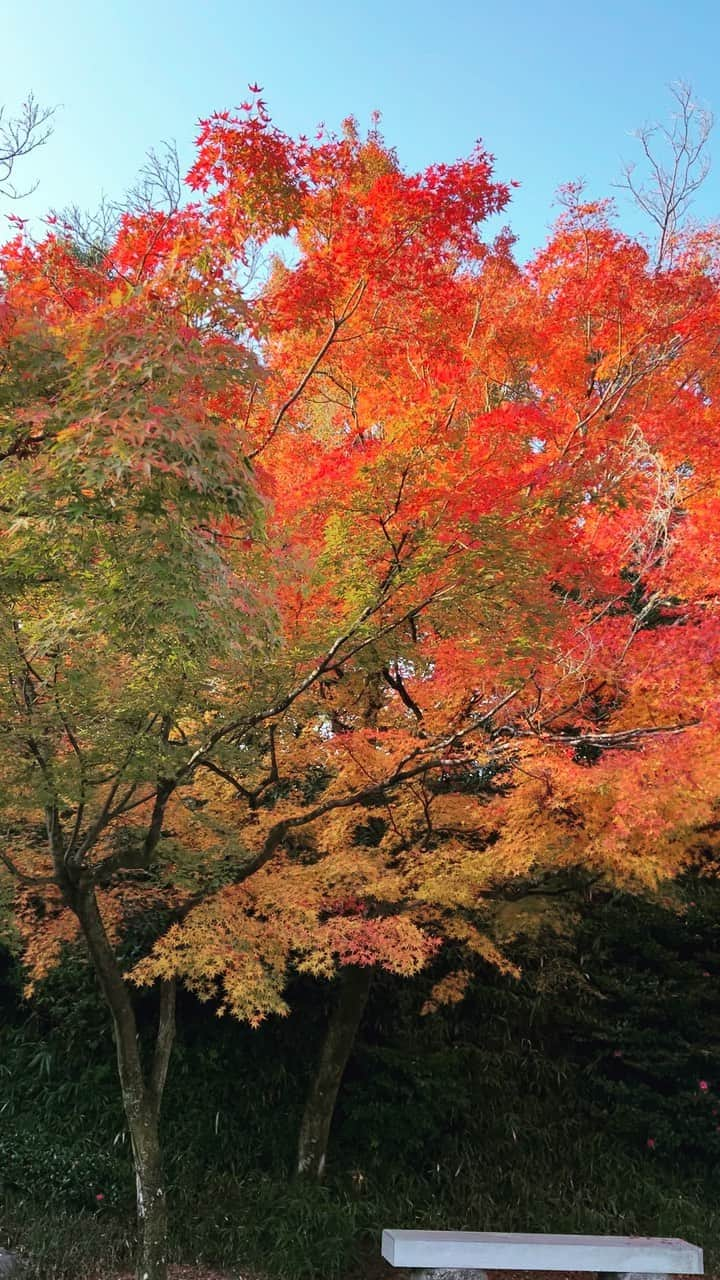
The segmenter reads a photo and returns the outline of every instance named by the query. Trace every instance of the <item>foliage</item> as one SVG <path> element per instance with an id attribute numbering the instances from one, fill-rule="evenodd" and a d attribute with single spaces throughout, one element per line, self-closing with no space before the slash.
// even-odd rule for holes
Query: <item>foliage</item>
<path id="1" fill-rule="evenodd" d="M 176 980 L 254 1026 L 287 1008 L 293 974 L 325 980 L 346 963 L 410 977 L 430 965 L 445 942 L 459 961 L 426 995 L 426 1008 L 457 999 L 479 959 L 516 974 L 507 943 L 526 927 L 532 900 L 579 883 L 651 891 L 692 867 L 714 870 L 719 706 L 717 397 L 718 241 L 715 229 L 668 230 L 673 248 L 653 266 L 644 247 L 615 226 L 610 208 L 571 186 L 548 243 L 525 268 L 515 264 L 509 232 L 487 243 L 482 223 L 510 198 L 481 144 L 466 159 L 408 174 L 377 128 L 293 139 L 276 127 L 254 88 L 247 104 L 202 121 L 185 201 L 138 199 L 89 253 L 57 217 L 37 244 L 20 233 L 0 250 L 0 657 L 2 866 L 17 885 L 13 906 L 31 982 L 41 982 L 80 933 L 113 1017 L 123 1101 L 136 1159 L 141 1240 L 148 1280 L 165 1280 L 164 1204 L 157 1120 L 172 1047 Z M 158 1035 L 138 1037 L 138 988 L 160 986 Z M 138 920 L 143 944 L 130 954 L 124 941 Z"/>
<path id="2" fill-rule="evenodd" d="M 202 124 L 189 181 L 193 202 L 126 211 L 99 261 L 86 262 L 60 223 L 37 246 L 19 236 L 3 250 L 5 601 L 5 814 L 17 853 L 6 865 L 57 885 L 35 929 L 32 892 L 22 913 L 31 963 L 41 975 L 76 926 L 78 886 L 88 884 L 112 939 L 124 915 L 166 902 L 182 918 L 134 973 L 141 983 L 176 975 L 252 1022 L 282 1007 L 288 966 L 320 974 L 350 960 L 414 972 L 447 935 L 504 964 L 493 942 L 493 904 L 508 882 L 579 865 L 634 885 L 651 884 L 687 865 L 694 826 L 713 817 L 716 666 L 713 432 L 717 290 L 714 234 L 703 229 L 677 241 L 672 269 L 654 271 L 643 248 L 613 226 L 608 210 L 572 189 L 549 244 L 525 270 L 513 263 L 508 236 L 486 245 L 480 224 L 509 199 L 482 147 L 464 161 L 408 176 L 375 127 L 364 139 L 350 120 L 339 135 L 293 140 L 275 127 L 255 96 L 235 116 L 222 112 Z M 383 832 L 361 850 L 351 837 L 363 808 Z M 38 822 L 50 823 L 52 868 L 40 851 Z M 294 248 L 291 259 L 260 257 L 281 238 Z"/>

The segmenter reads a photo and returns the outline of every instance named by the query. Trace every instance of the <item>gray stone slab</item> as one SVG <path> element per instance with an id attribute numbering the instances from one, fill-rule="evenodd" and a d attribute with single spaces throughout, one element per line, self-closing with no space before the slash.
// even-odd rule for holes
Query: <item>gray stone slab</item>
<path id="1" fill-rule="evenodd" d="M 20 1280 L 25 1273 L 25 1269 L 18 1256 L 13 1253 L 0 1248 L 0 1280 Z"/>
<path id="2" fill-rule="evenodd" d="M 382 1256 L 393 1266 L 422 1270 L 473 1270 L 584 1271 L 619 1275 L 648 1277 L 680 1274 L 703 1275 L 703 1257 L 701 1249 L 683 1240 L 660 1238 L 472 1232 L 428 1231 L 386 1229 L 382 1236 Z"/>

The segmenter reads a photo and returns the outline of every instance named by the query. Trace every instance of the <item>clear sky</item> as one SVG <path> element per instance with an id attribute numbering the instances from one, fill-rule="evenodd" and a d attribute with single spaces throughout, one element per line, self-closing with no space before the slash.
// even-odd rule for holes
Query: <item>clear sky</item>
<path id="1" fill-rule="evenodd" d="M 311 132 L 320 120 L 333 127 L 350 113 L 366 124 L 374 108 L 382 111 L 384 132 L 408 169 L 459 157 L 480 137 L 496 157 L 499 176 L 520 181 L 508 218 L 518 234 L 523 256 L 543 241 L 553 214 L 553 194 L 560 183 L 583 176 L 592 195 L 607 195 L 624 159 L 634 156 L 633 127 L 669 115 L 668 82 L 689 80 L 699 99 L 720 117 L 720 6 L 712 0 L 429 0 L 264 0 L 174 0 L 0 0 L 0 102 L 14 105 L 31 89 L 42 102 L 58 105 L 54 137 L 23 167 L 23 182 L 39 180 L 39 189 L 16 211 L 26 216 L 71 203 L 93 207 L 101 190 L 118 197 L 132 181 L 148 148 L 168 138 L 176 139 L 183 160 L 189 160 L 196 120 L 216 109 L 232 108 L 245 97 L 248 82 L 257 80 L 277 124 L 291 132 Z M 720 215 L 720 122 L 714 139 L 717 162 L 695 207 L 699 217 Z M 631 212 L 624 211 L 626 224 L 638 228 Z"/>

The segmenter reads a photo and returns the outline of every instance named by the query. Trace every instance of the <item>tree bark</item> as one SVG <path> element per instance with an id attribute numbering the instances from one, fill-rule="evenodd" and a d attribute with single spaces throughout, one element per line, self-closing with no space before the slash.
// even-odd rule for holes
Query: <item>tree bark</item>
<path id="1" fill-rule="evenodd" d="M 159 1122 L 161 1101 L 174 1038 L 175 1020 L 175 984 L 169 981 L 161 983 L 159 1023 L 152 1066 L 146 1077 L 141 1058 L 136 1017 L 129 991 L 104 927 L 93 885 L 81 879 L 73 894 L 73 907 L 78 917 L 105 998 L 111 1012 L 123 1106 L 130 1134 L 135 1172 L 138 1243 L 136 1265 L 137 1280 L 167 1280 L 167 1207 L 162 1168 Z"/>
<path id="2" fill-rule="evenodd" d="M 136 1280 L 167 1280 L 167 1203 L 163 1178 L 157 1109 L 151 1107 L 146 1109 L 131 1123 L 127 1110 L 132 1143 L 136 1177 L 136 1200 L 138 1240 L 136 1264 Z"/>
<path id="3" fill-rule="evenodd" d="M 329 1021 L 316 1072 L 313 1079 L 302 1119 L 298 1143 L 297 1176 L 305 1179 L 319 1181 L 322 1177 L 325 1169 L 328 1140 L 339 1089 L 368 998 L 372 979 L 372 967 L 353 967 L 343 970 L 339 986 L 338 999 Z"/>

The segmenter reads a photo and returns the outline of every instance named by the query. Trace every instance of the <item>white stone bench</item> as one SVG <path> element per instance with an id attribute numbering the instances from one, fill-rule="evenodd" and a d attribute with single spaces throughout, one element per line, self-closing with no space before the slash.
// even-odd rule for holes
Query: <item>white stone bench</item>
<path id="1" fill-rule="evenodd" d="M 474 1272 L 471 1280 L 481 1280 L 484 1270 L 593 1272 L 625 1277 L 661 1277 L 680 1274 L 703 1275 L 703 1254 L 700 1248 L 680 1239 L 474 1232 L 391 1230 L 382 1233 L 382 1256 L 393 1266 L 424 1272 L 434 1280 L 441 1280 L 440 1273 L 444 1273 L 448 1280 L 456 1273 Z"/>

